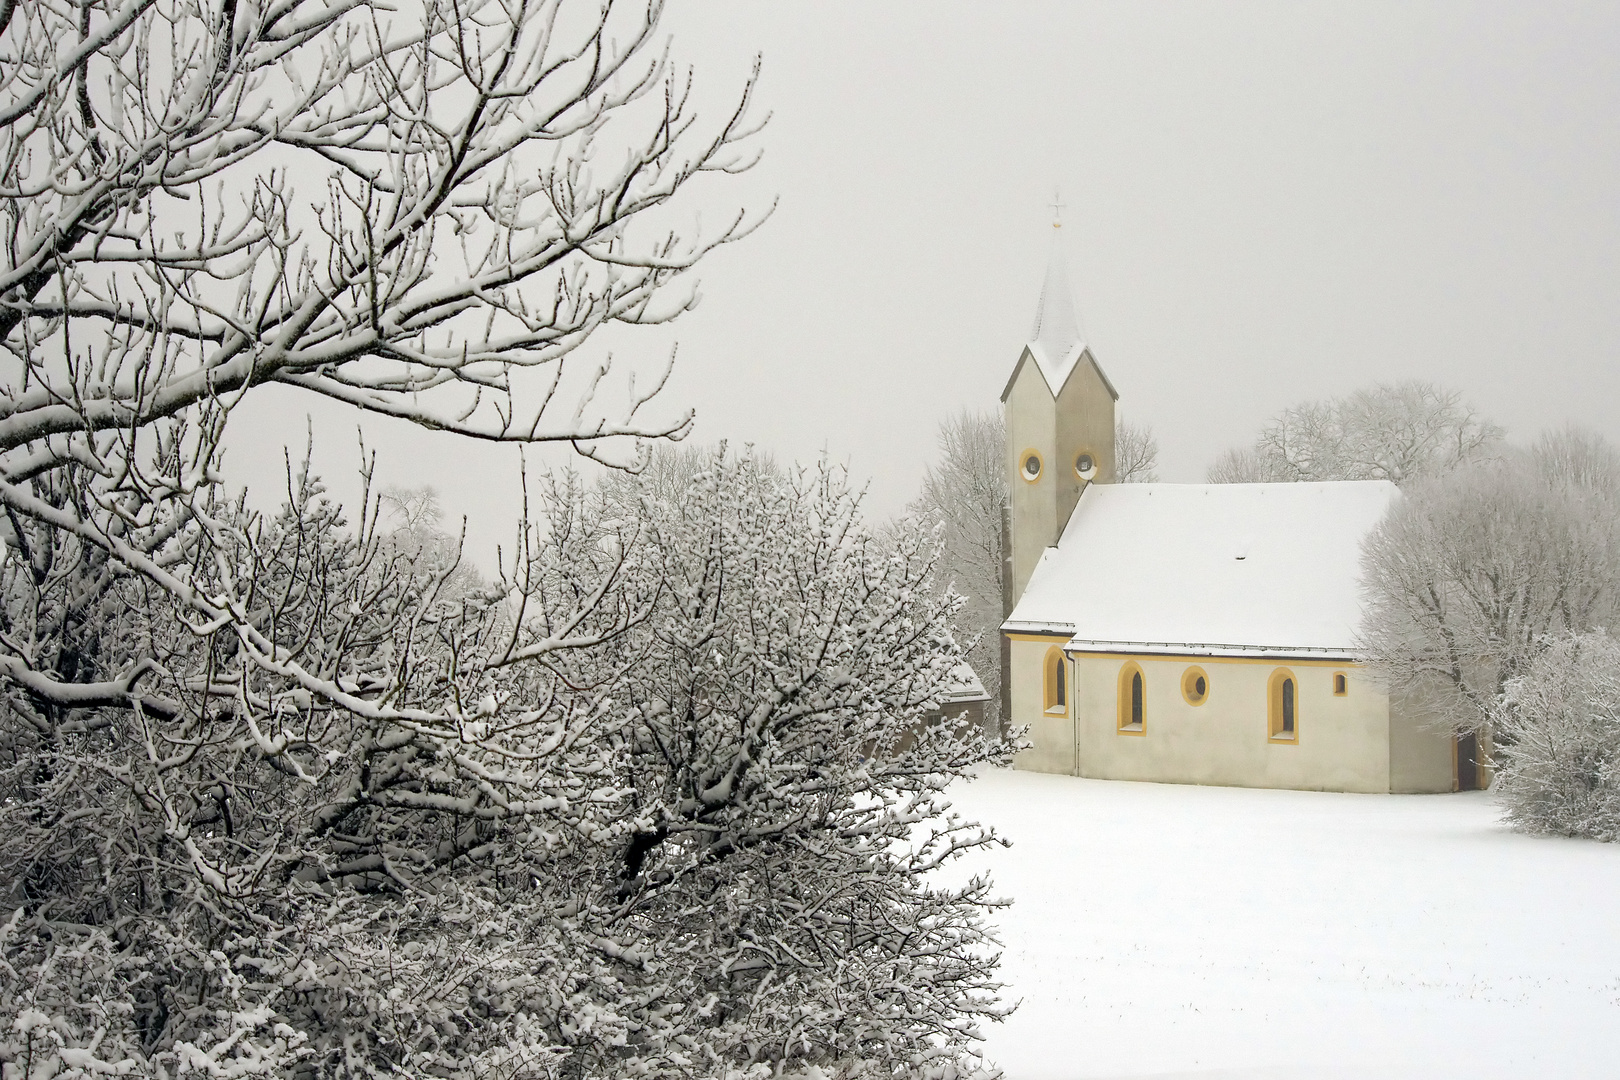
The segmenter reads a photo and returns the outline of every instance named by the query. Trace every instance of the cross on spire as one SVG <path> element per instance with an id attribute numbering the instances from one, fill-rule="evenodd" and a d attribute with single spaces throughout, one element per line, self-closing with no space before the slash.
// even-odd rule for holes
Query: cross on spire
<path id="1" fill-rule="evenodd" d="M 1061 228 L 1061 211 L 1067 205 L 1061 201 L 1060 193 L 1055 188 L 1054 193 L 1054 201 L 1050 205 L 1054 212 L 1053 228 Z"/>

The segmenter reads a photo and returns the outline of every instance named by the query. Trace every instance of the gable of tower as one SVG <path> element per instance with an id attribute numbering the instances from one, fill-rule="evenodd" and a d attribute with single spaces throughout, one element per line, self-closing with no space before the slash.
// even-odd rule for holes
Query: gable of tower
<path id="1" fill-rule="evenodd" d="M 1081 361 L 1055 397 L 1055 454 L 1064 467 L 1062 475 L 1067 485 L 1058 507 L 1060 531 L 1071 515 L 1086 483 L 1112 483 L 1116 480 L 1115 411 L 1117 394 L 1088 349 L 1083 349 Z M 1091 470 L 1082 469 L 1083 459 L 1090 459 Z"/>
<path id="2" fill-rule="evenodd" d="M 1070 356 L 1061 364 L 1051 364 L 1044 359 L 1045 353 L 1035 342 L 1025 346 L 999 398 L 1004 404 L 1019 376 L 1028 364 L 1038 370 L 1051 396 L 1056 398 L 1067 389 L 1075 371 L 1089 369 L 1091 375 L 1114 402 L 1118 402 L 1119 394 L 1091 352 L 1088 345 L 1078 344 Z"/>

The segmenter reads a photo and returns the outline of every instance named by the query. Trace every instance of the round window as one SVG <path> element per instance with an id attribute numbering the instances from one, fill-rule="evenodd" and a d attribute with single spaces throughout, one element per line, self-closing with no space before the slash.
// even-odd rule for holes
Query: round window
<path id="1" fill-rule="evenodd" d="M 1075 472 L 1081 479 L 1090 480 L 1095 476 L 1097 470 L 1094 456 L 1088 452 L 1083 452 L 1076 457 L 1075 464 Z"/>
<path id="2" fill-rule="evenodd" d="M 1038 479 L 1042 471 L 1043 463 L 1039 453 L 1031 449 L 1025 451 L 1021 458 L 1020 471 L 1022 478 L 1027 482 L 1033 482 Z"/>
<path id="3" fill-rule="evenodd" d="M 1207 674 L 1200 668 L 1195 666 L 1187 668 L 1184 673 L 1182 681 L 1182 690 L 1184 698 L 1190 705 L 1199 706 L 1208 698 L 1209 684 Z"/>

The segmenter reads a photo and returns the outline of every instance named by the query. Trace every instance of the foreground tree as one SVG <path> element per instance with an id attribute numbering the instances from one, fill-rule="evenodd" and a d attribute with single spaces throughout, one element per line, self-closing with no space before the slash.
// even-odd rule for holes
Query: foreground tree
<path id="1" fill-rule="evenodd" d="M 1556 638 L 1614 624 L 1620 607 L 1620 455 L 1596 436 L 1567 430 L 1543 437 L 1534 447 L 1411 484 L 1363 546 L 1363 574 L 1368 603 L 1362 634 L 1362 651 L 1388 681 L 1392 691 L 1459 733 L 1478 733 L 1490 740 L 1499 700 L 1510 681 L 1526 673 Z"/>
<path id="2" fill-rule="evenodd" d="M 1602 632 L 1558 638 L 1539 654 L 1524 673 L 1509 683 L 1493 714 L 1493 728 L 1500 734 L 1497 781 L 1494 786 L 1508 821 L 1524 831 L 1620 841 L 1620 646 Z"/>
<path id="3" fill-rule="evenodd" d="M 10 228 L 1 286 L 0 344 L 10 361 L 0 383 L 0 497 L 28 559 L 106 560 L 109 574 L 131 573 L 183 606 L 187 625 L 257 634 L 255 580 L 231 575 L 218 592 L 197 588 L 188 575 L 241 543 L 215 504 L 219 441 L 229 414 L 275 382 L 473 438 L 524 443 L 564 441 L 594 455 L 604 438 L 679 435 L 689 418 L 642 418 L 662 379 L 634 381 L 617 403 L 605 396 L 605 364 L 574 371 L 569 356 L 601 326 L 666 321 L 691 304 L 681 276 L 709 251 L 747 231 L 740 218 L 710 238 L 680 233 L 662 214 L 697 176 L 746 167 L 747 91 L 735 111 L 705 131 L 687 109 L 687 85 L 671 75 L 657 39 L 660 0 L 637 4 L 435 2 L 399 20 L 366 3 L 291 0 L 262 7 L 87 3 L 73 11 L 25 0 L 5 5 L 0 80 L 0 196 Z M 141 658 L 102 674 L 99 691 L 55 689 L 83 677 L 46 667 L 26 648 L 5 659 L 36 677 L 30 693 L 65 707 L 128 701 Z M 311 694 L 338 692 L 332 680 L 301 671 Z M 274 666 L 288 662 L 258 641 Z"/>
<path id="4" fill-rule="evenodd" d="M 962 657 L 950 630 L 960 598 L 934 587 L 934 541 L 914 523 L 880 541 L 860 526 L 859 501 L 839 469 L 785 472 L 721 450 L 684 487 L 671 487 L 656 469 L 651 483 L 618 480 L 603 492 L 601 514 L 643 520 L 663 593 L 653 615 L 593 657 L 621 673 L 619 698 L 629 709 L 623 786 L 631 793 L 626 818 L 637 823 L 600 913 L 631 948 L 683 959 L 657 972 L 658 1000 L 707 1003 L 727 1052 L 740 1067 L 753 1060 L 835 1070 L 861 1062 L 881 1075 L 960 1075 L 977 1068 L 972 1049 L 980 1023 L 1003 1015 L 991 979 L 996 957 L 981 918 L 994 903 L 983 878 L 949 889 L 930 881 L 940 865 L 991 842 L 990 833 L 948 815 L 942 794 L 949 781 L 986 762 L 1006 763 L 1009 748 L 976 727 L 962 730 L 930 720 Z"/>
<path id="5" fill-rule="evenodd" d="M 1458 393 L 1416 380 L 1395 384 L 1380 384 L 1340 398 L 1291 406 L 1265 425 L 1253 446 L 1229 451 L 1208 470 L 1210 483 L 1239 483 L 1387 479 L 1401 485 L 1419 477 L 1440 475 L 1463 464 L 1489 457 L 1499 448 L 1503 430 L 1478 415 Z"/>
<path id="6" fill-rule="evenodd" d="M 76 708 L 27 697 L 34 677 L 16 668 L 6 727 L 0 864 L 15 910 L 2 935 L 0 1059 L 30 1075 L 70 1067 L 154 1076 L 191 1068 L 236 1075 L 329 1072 L 380 1076 L 417 1061 L 447 1076 L 769 1076 L 785 1065 L 947 1076 L 975 1073 L 978 1024 L 999 1017 L 985 880 L 943 888 L 930 875 L 957 855 L 992 842 L 982 829 L 949 816 L 941 793 L 951 779 L 1008 754 L 1003 744 L 928 722 L 960 656 L 950 630 L 957 601 L 934 587 L 932 538 L 914 526 L 879 545 L 859 527 L 856 499 L 833 472 L 791 476 L 722 458 L 681 484 L 666 470 L 592 492 L 571 479 L 541 485 L 518 576 L 483 592 L 445 595 L 454 566 L 392 541 L 371 513 L 352 530 L 307 478 L 280 515 L 261 519 L 235 505 L 212 506 L 216 532 L 240 541 L 187 569 L 199 590 L 252 581 L 254 634 L 185 624 L 186 610 L 142 578 L 52 550 L 64 572 L 41 587 L 33 558 L 5 560 L 8 631 L 42 657 L 54 646 L 88 676 L 151 656 L 125 703 L 105 704 L 93 682 Z M 75 609 L 74 628 L 36 616 Z M 98 600 L 75 608 L 50 590 Z"/>
<path id="7" fill-rule="evenodd" d="M 680 193 L 705 175 L 746 167 L 747 100 L 705 128 L 658 46 L 659 3 L 430 3 L 401 14 L 370 3 L 293 0 L 258 7 L 20 1 L 0 6 L 0 198 L 9 237 L 0 279 L 0 503 L 6 507 L 0 664 L 0 877 L 11 914 L 1 975 L 8 1071 L 262 1072 L 596 1075 L 696 1073 L 783 1059 L 792 1040 L 739 1048 L 711 1009 L 660 1002 L 633 933 L 601 914 L 640 822 L 625 816 L 621 672 L 592 658 L 653 617 L 666 585 L 636 520 L 556 516 L 490 587 L 453 587 L 454 559 L 390 539 L 371 496 L 347 518 L 307 475 L 290 477 L 287 506 L 262 516 L 218 487 L 218 445 L 228 418 L 273 382 L 473 438 L 524 443 L 565 440 L 594 456 L 608 439 L 678 435 L 688 418 L 646 416 L 659 376 L 610 394 L 604 363 L 575 364 L 579 348 L 604 325 L 661 322 L 691 305 L 684 275 L 708 252 L 748 231 L 739 217 L 707 237 L 685 231 Z"/>

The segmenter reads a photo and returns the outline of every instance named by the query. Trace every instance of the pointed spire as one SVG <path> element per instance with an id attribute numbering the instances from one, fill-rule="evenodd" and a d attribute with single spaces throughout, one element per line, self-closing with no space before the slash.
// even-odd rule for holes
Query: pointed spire
<path id="1" fill-rule="evenodd" d="M 1055 197 L 1052 247 L 1030 341 L 1031 349 L 1054 395 L 1062 387 L 1085 345 L 1061 243 L 1061 200 Z"/>
<path id="2" fill-rule="evenodd" d="M 1047 269 L 1030 339 L 1042 346 L 1047 358 L 1055 364 L 1066 358 L 1075 345 L 1082 343 L 1078 317 L 1060 241 L 1060 233 L 1055 232 Z"/>

